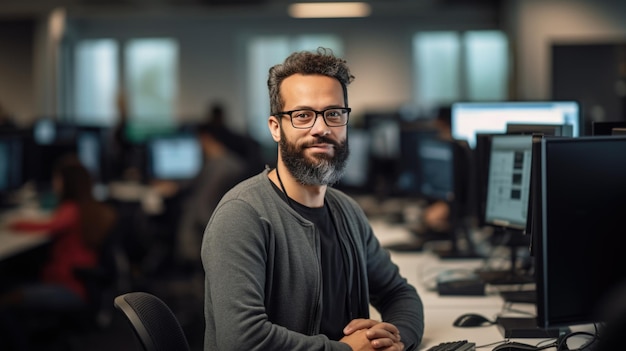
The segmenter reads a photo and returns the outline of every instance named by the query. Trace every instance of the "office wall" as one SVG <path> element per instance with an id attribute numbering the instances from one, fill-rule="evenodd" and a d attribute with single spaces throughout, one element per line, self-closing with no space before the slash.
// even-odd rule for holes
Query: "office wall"
<path id="1" fill-rule="evenodd" d="M 495 22 L 494 17 L 481 11 L 449 14 L 428 18 L 372 19 L 298 20 L 283 18 L 279 20 L 271 19 L 247 18 L 243 19 L 202 17 L 165 18 L 151 17 L 138 20 L 131 18 L 97 18 L 72 20 L 73 41 L 88 38 L 110 37 L 122 40 L 132 37 L 170 36 L 178 39 L 180 46 L 180 97 L 177 113 L 183 119 L 196 118 L 203 114 L 211 101 L 217 100 L 225 102 L 233 119 L 229 121 L 234 128 L 242 130 L 246 127 L 246 77 L 246 42 L 251 36 L 323 33 L 332 33 L 340 36 L 344 44 L 344 56 L 348 61 L 356 78 L 350 89 L 350 102 L 356 118 L 366 110 L 394 109 L 401 105 L 415 103 L 413 93 L 412 49 L 411 44 L 414 33 L 426 29 L 461 29 L 494 28 Z M 270 111 L 258 111 L 264 119 Z"/>
<path id="2" fill-rule="evenodd" d="M 344 39 L 345 55 L 357 78 L 351 87 L 351 105 L 356 109 L 355 117 L 363 110 L 393 108 L 406 103 L 420 103 L 413 100 L 413 92 L 411 40 L 414 33 L 421 30 L 501 28 L 510 32 L 514 53 L 514 79 L 512 83 L 513 98 L 522 99 L 550 99 L 550 43 L 557 41 L 584 41 L 626 37 L 626 4 L 616 0 L 509 0 L 502 3 L 499 13 L 477 10 L 433 10 L 427 13 L 411 14 L 396 18 L 323 20 L 297 20 L 282 18 L 207 16 L 203 14 L 128 16 L 89 16 L 68 14 L 68 23 L 73 39 L 93 37 L 111 37 L 120 39 L 142 36 L 172 36 L 180 41 L 180 99 L 176 114 L 184 119 L 196 118 L 205 112 L 208 102 L 215 100 L 225 101 L 232 115 L 231 126 L 241 130 L 245 128 L 246 100 L 245 40 L 253 35 L 264 34 L 307 33 L 337 33 Z M 40 34 L 36 42 L 31 36 L 37 26 L 33 24 L 31 29 L 24 29 L 20 32 L 0 31 L 0 102 L 3 95 L 9 95 L 11 102 L 8 108 L 14 110 L 21 120 L 27 122 L 30 117 L 58 109 L 55 98 L 59 76 L 50 71 L 56 67 L 46 62 L 54 61 L 56 52 L 48 46 L 52 42 Z M 35 59 L 38 69 L 32 72 Z"/>
<path id="3" fill-rule="evenodd" d="M 589 0 L 513 0 L 507 7 L 510 17 L 510 32 L 514 41 L 516 56 L 516 73 L 517 79 L 516 88 L 521 98 L 530 99 L 545 99 L 550 98 L 551 85 L 550 78 L 550 48 L 552 43 L 599 43 L 622 42 L 626 40 L 626 2 L 619 0 L 603 0 L 599 1 Z"/>
<path id="4" fill-rule="evenodd" d="M 33 113 L 34 101 L 34 49 L 34 29 L 35 21 L 28 19 L 13 19 L 15 20 L 0 21 L 0 104 L 11 114 L 15 115 L 16 119 L 20 121 Z"/>

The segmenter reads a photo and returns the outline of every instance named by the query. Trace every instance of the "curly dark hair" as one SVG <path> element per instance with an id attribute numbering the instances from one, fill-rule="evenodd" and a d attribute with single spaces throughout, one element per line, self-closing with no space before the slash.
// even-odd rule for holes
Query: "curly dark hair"
<path id="1" fill-rule="evenodd" d="M 269 73 L 269 77 L 267 82 L 269 91 L 271 113 L 273 114 L 283 110 L 284 102 L 281 98 L 280 91 L 280 86 L 284 79 L 292 75 L 297 74 L 311 75 L 316 74 L 327 76 L 337 79 L 341 84 L 343 91 L 346 107 L 348 102 L 347 91 L 347 85 L 353 81 L 354 77 L 350 72 L 345 60 L 334 55 L 331 49 L 321 47 L 315 52 L 305 51 L 295 52 L 288 56 L 282 64 L 278 64 L 270 68 Z"/>

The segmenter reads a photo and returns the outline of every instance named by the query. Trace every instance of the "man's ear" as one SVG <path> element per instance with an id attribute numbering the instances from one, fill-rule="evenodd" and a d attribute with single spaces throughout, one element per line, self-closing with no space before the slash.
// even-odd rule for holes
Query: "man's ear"
<path id="1" fill-rule="evenodd" d="M 268 126 L 273 139 L 275 142 L 279 142 L 281 137 L 280 134 L 280 123 L 279 119 L 275 116 L 270 116 L 268 120 Z"/>

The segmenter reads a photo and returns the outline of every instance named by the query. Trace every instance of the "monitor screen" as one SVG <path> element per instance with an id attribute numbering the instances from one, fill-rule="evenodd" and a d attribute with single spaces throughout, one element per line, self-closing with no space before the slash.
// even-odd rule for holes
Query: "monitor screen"
<path id="1" fill-rule="evenodd" d="M 155 137 L 148 140 L 146 144 L 148 156 L 148 173 L 152 178 L 166 180 L 180 180 L 191 179 L 197 175 L 202 167 L 203 159 L 201 147 L 196 136 L 191 133 L 181 133 Z"/>
<path id="2" fill-rule="evenodd" d="M 420 195 L 420 186 L 421 182 L 420 178 L 419 147 L 421 141 L 425 139 L 433 139 L 437 137 L 437 132 L 435 129 L 421 128 L 410 129 L 402 130 L 400 136 L 400 162 L 398 162 L 399 173 L 396 181 L 397 195 L 402 196 L 407 196 L 411 197 Z"/>
<path id="3" fill-rule="evenodd" d="M 7 193 L 15 190 L 22 186 L 23 182 L 23 163 L 24 139 L 22 135 L 16 134 L 0 134 L 0 194 Z"/>
<path id="4" fill-rule="evenodd" d="M 347 162 L 344 175 L 336 186 L 346 191 L 357 192 L 365 192 L 369 190 L 369 181 L 370 153 L 370 137 L 368 132 L 362 129 L 350 129 L 348 140 L 350 151 L 350 155 Z"/>
<path id="5" fill-rule="evenodd" d="M 106 182 L 108 177 L 105 159 L 106 137 L 105 130 L 97 127 L 79 127 L 76 137 L 77 150 L 78 156 L 81 162 L 89 171 L 93 179 L 98 182 Z"/>
<path id="6" fill-rule="evenodd" d="M 487 178 L 487 185 L 485 215 L 485 223 L 495 226 L 517 229 L 525 229 L 527 218 L 532 156 L 532 135 L 494 135 L 491 139 L 490 157 Z"/>
<path id="7" fill-rule="evenodd" d="M 572 125 L 572 136 L 577 137 L 581 135 L 581 118 L 579 104 L 573 101 L 547 101 L 545 102 L 493 102 L 489 103 L 477 102 L 460 102 L 452 104 L 452 136 L 459 140 L 466 140 L 471 148 L 475 147 L 477 133 L 505 133 L 508 124 L 559 124 Z"/>
<path id="8" fill-rule="evenodd" d="M 597 136 L 578 138 L 543 138 L 542 143 L 542 228 L 536 244 L 535 257 L 537 280 L 537 309 L 538 325 L 545 327 L 575 325 L 602 321 L 601 313 L 604 302 L 612 291 L 626 280 L 626 266 L 623 261 L 624 215 L 626 211 L 626 188 L 624 181 L 626 177 L 626 137 Z"/>
<path id="9" fill-rule="evenodd" d="M 48 118 L 44 118 L 36 121 L 33 126 L 33 138 L 36 144 L 41 145 L 47 145 L 53 143 L 56 139 L 56 135 L 57 133 L 56 128 L 56 124 L 54 120 Z"/>
<path id="10" fill-rule="evenodd" d="M 369 113 L 364 116 L 365 129 L 370 133 L 370 150 L 372 157 L 380 159 L 394 159 L 398 157 L 400 152 L 400 147 L 399 138 L 401 130 L 400 122 L 396 113 L 382 113 L 378 114 L 374 113 Z"/>
<path id="11" fill-rule="evenodd" d="M 67 122 L 61 122 L 55 119 L 49 118 L 41 118 L 36 120 L 32 127 L 33 140 L 38 145 L 47 145 L 63 143 L 71 143 L 75 142 L 79 128 L 74 124 Z"/>
<path id="12" fill-rule="evenodd" d="M 455 147 L 454 142 L 432 138 L 426 138 L 419 141 L 418 146 L 418 156 L 420 187 L 420 193 L 427 198 L 436 200 L 453 201 L 455 197 Z"/>
<path id="13" fill-rule="evenodd" d="M 471 204 L 476 222 L 479 227 L 486 225 L 485 220 L 485 216 L 487 193 L 487 187 L 489 167 L 489 163 L 491 151 L 491 140 L 494 135 L 504 135 L 500 133 L 493 134 L 489 133 L 478 133 L 476 136 L 476 143 L 475 147 L 472 151 L 471 161 L 473 165 L 472 171 L 473 181 L 470 187 L 473 191 L 471 200 L 474 202 Z"/>

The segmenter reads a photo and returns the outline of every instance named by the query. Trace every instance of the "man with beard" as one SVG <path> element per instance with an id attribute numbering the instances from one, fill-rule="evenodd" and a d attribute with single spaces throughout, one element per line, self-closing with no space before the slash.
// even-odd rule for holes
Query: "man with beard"
<path id="1" fill-rule="evenodd" d="M 349 113 L 347 87 L 353 78 L 344 60 L 336 57 L 328 50 L 321 48 L 316 52 L 297 52 L 270 69 L 268 82 L 271 110 L 268 125 L 273 138 L 278 144 L 278 161 L 275 169 L 268 169 L 236 186 L 224 196 L 214 212 L 205 231 L 201 252 L 205 274 L 205 350 L 303 350 L 415 350 L 421 341 L 424 325 L 422 303 L 415 289 L 403 278 L 375 237 L 364 213 L 351 198 L 331 187 L 342 175 L 348 155 L 347 133 Z M 383 321 L 372 320 L 369 316 L 369 304 L 380 312 Z"/>

